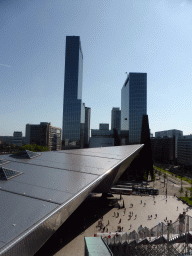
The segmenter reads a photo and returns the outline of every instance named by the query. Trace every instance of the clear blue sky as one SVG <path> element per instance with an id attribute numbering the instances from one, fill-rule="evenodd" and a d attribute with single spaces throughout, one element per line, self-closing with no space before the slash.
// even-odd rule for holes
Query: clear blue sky
<path id="1" fill-rule="evenodd" d="M 147 89 L 148 93 L 147 106 L 150 127 L 152 132 L 170 129 L 181 129 L 186 134 L 192 133 L 192 1 L 188 0 L 73 0 L 56 1 L 52 0 L 31 1 L 23 0 L 18 1 L 10 0 L 0 0 L 0 15 L 1 19 L 0 36 L 0 135 L 12 135 L 14 131 L 21 131 L 25 134 L 25 123 L 51 122 L 55 126 L 62 127 L 63 97 L 64 81 L 65 40 L 67 35 L 80 35 L 84 59 L 83 76 L 83 101 L 91 110 L 91 129 L 97 129 L 100 122 L 111 123 L 111 107 L 121 107 L 121 89 L 126 78 L 125 72 L 148 72 L 148 82 Z"/>

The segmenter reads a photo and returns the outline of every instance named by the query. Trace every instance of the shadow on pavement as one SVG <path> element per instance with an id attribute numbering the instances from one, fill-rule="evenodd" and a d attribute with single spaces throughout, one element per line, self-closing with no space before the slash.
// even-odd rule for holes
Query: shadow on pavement
<path id="1" fill-rule="evenodd" d="M 93 224 L 109 211 L 114 207 L 118 207 L 118 199 L 112 198 L 114 197 L 109 198 L 103 197 L 89 196 L 75 211 L 64 223 L 55 233 L 41 248 L 34 256 L 51 256 L 57 252 L 85 230 Z"/>

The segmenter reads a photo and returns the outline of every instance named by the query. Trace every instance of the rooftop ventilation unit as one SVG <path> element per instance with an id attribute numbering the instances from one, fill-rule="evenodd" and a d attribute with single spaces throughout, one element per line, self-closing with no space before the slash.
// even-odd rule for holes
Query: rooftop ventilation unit
<path id="1" fill-rule="evenodd" d="M 25 159 L 30 159 L 34 158 L 38 156 L 40 156 L 40 154 L 38 153 L 27 150 L 24 150 L 22 151 L 11 155 L 11 157 Z"/>
<path id="2" fill-rule="evenodd" d="M 7 180 L 15 177 L 22 174 L 24 173 L 20 172 L 9 169 L 2 167 L 0 167 L 0 180 Z"/>
<path id="3" fill-rule="evenodd" d="M 9 163 L 11 161 L 3 160 L 5 159 L 0 159 L 0 165 L 3 165 Z"/>

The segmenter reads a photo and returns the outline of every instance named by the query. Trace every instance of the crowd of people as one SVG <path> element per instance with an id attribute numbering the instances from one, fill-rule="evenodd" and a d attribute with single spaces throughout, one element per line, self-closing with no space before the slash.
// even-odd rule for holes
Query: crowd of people
<path id="1" fill-rule="evenodd" d="M 108 232 L 127 232 L 131 230 L 133 222 L 132 221 L 129 225 L 125 224 L 126 226 L 126 231 L 125 228 L 121 225 L 125 223 L 125 218 L 127 215 L 127 221 L 136 220 L 137 218 L 137 214 L 134 214 L 133 210 L 127 212 L 127 210 L 124 206 L 124 208 L 120 207 L 122 208 L 118 208 L 119 210 L 115 211 L 114 212 L 112 217 L 117 218 L 118 220 L 116 228 L 115 227 L 110 225 L 110 221 L 108 220 L 107 224 L 105 226 L 103 220 L 103 216 L 98 222 L 98 223 L 97 227 L 99 232 L 107 233 Z M 178 218 L 179 222 L 179 233 L 181 233 L 184 231 L 185 221 L 185 210 L 181 215 L 180 213 Z M 167 216 L 164 220 L 165 223 L 168 227 L 169 232 L 172 233 L 174 229 L 172 220 L 168 220 Z M 147 220 L 150 220 L 157 219 L 157 213 L 153 215 L 151 214 L 147 215 Z M 140 199 L 140 203 L 144 208 L 146 205 L 146 200 L 144 197 L 144 200 Z M 129 203 L 129 208 L 133 209 L 134 207 L 133 203 Z M 142 225 L 140 225 L 138 229 L 138 233 L 139 232 L 143 229 Z M 153 199 L 154 204 L 156 203 L 155 198 L 154 196 L 149 199 L 149 200 Z M 161 232 L 161 226 L 160 221 L 157 227 L 159 224 L 159 232 Z M 167 202 L 167 198 L 162 199 L 166 202 Z M 123 214 L 121 216 L 121 211 L 119 211 L 121 209 Z M 177 207 L 177 212 L 178 210 L 178 205 Z"/>
<path id="2" fill-rule="evenodd" d="M 97 226 L 95 227 L 98 228 L 99 233 L 100 232 L 108 232 L 108 227 L 110 224 L 109 219 L 107 225 L 104 225 L 103 218 L 102 216 L 98 222 Z M 134 215 L 134 214 L 133 211 L 130 211 L 127 216 L 128 216 L 127 220 L 130 221 L 133 217 L 134 216 L 134 219 L 132 220 L 136 220 L 137 218 L 137 214 Z M 120 217 L 119 211 L 116 212 L 114 211 L 113 217 L 119 219 L 118 224 L 121 224 L 122 223 L 122 219 Z M 116 231 L 117 232 L 123 232 L 123 227 L 119 225 L 118 225 Z M 126 216 L 126 210 L 127 212 L 126 208 L 123 208 L 123 216 Z M 142 199 L 140 202 L 141 205 L 142 203 L 144 208 L 146 206 L 146 202 L 143 203 Z M 130 204 L 129 208 L 133 208 L 134 207 L 133 203 L 130 203 Z M 148 215 L 148 219 L 152 219 L 152 215 Z M 133 229 L 132 228 L 132 224 L 130 224 L 130 226 L 129 230 Z M 157 214 L 155 214 L 155 218 L 157 218 Z M 153 198 L 154 200 L 154 197 Z"/>

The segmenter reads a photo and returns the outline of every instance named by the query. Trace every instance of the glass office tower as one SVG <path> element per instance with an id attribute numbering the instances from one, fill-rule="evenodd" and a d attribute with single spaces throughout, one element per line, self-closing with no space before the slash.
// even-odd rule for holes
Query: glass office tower
<path id="1" fill-rule="evenodd" d="M 141 134 L 142 122 L 143 115 L 147 115 L 147 74 L 145 73 L 129 73 L 129 74 L 122 88 L 121 93 L 121 130 L 129 130 L 129 143 L 131 144 L 136 143 L 140 143 Z"/>
<path id="2" fill-rule="evenodd" d="M 85 106 L 82 102 L 82 88 L 83 66 L 83 55 L 81 47 L 80 36 L 67 36 L 66 39 L 65 65 L 64 90 L 63 118 L 63 133 L 62 140 L 69 145 L 75 146 L 79 146 L 83 147 L 84 128 L 85 118 Z"/>

